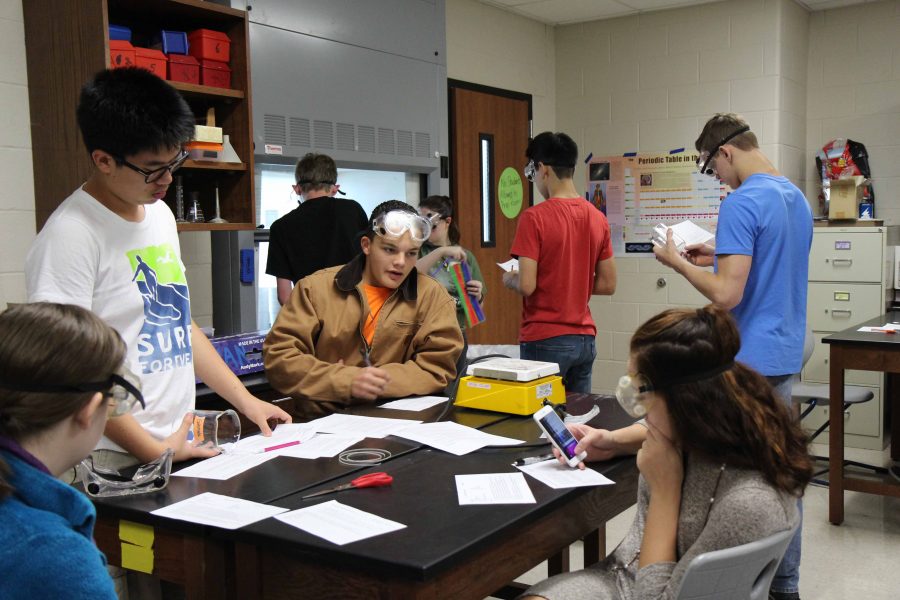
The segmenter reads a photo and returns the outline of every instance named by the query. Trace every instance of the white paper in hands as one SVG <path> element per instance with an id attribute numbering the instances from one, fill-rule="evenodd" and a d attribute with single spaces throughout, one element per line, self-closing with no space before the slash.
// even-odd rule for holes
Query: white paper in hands
<path id="1" fill-rule="evenodd" d="M 514 270 L 518 271 L 519 267 L 519 263 L 518 259 L 511 259 L 507 261 L 502 263 L 496 263 L 502 270 L 506 272 L 510 272 Z"/>
<path id="2" fill-rule="evenodd" d="M 680 253 L 684 251 L 686 246 L 694 244 L 706 243 L 715 237 L 712 233 L 688 220 L 679 223 L 669 226 L 663 223 L 656 225 L 653 230 L 652 241 L 656 246 L 662 247 L 666 245 L 667 241 L 667 230 L 672 228 L 673 234 L 673 242 Z"/>

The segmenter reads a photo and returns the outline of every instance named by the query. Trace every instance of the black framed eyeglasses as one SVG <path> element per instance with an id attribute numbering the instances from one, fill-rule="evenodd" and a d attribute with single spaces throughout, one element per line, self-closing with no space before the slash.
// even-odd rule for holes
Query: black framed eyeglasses
<path id="1" fill-rule="evenodd" d="M 709 164 L 719 151 L 721 147 L 734 138 L 749 131 L 750 129 L 749 125 L 743 127 L 724 137 L 710 152 L 704 151 L 701 153 L 697 161 L 698 170 L 703 174 L 709 176 L 716 176 L 715 171 L 711 168 L 709 168 Z"/>
<path id="2" fill-rule="evenodd" d="M 116 159 L 129 168 L 144 176 L 146 184 L 153 183 L 163 177 L 166 172 L 173 173 L 180 168 L 187 159 L 189 155 L 188 150 L 182 149 L 174 160 L 168 164 L 150 171 L 143 169 L 131 163 L 122 157 Z"/>
<path id="3" fill-rule="evenodd" d="M 140 403 L 141 407 L 145 409 L 145 402 L 140 389 L 140 382 L 137 376 L 123 368 L 119 373 L 112 374 L 109 378 L 104 381 L 62 385 L 37 383 L 16 383 L 0 381 L 0 388 L 15 391 L 35 393 L 72 393 L 103 392 L 104 396 L 112 400 L 108 408 L 109 416 L 120 416 L 129 413 L 135 404 Z"/>

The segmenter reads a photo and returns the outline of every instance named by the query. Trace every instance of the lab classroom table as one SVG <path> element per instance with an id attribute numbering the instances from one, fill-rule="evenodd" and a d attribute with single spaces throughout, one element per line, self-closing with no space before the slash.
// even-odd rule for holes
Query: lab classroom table
<path id="1" fill-rule="evenodd" d="M 900 497 L 900 485 L 886 477 L 859 477 L 844 472 L 844 425 L 843 414 L 845 371 L 849 369 L 886 372 L 889 379 L 886 396 L 883 400 L 885 415 L 890 414 L 891 457 L 895 462 L 900 459 L 900 382 L 900 334 L 888 334 L 880 332 L 859 332 L 859 328 L 865 326 L 880 327 L 887 323 L 900 322 L 900 311 L 892 311 L 824 338 L 822 342 L 830 345 L 829 442 L 829 521 L 837 526 L 844 521 L 844 491 L 848 490 L 888 496 Z"/>
<path id="2" fill-rule="evenodd" d="M 526 476 L 537 503 L 520 505 L 458 506 L 454 474 L 516 472 L 511 463 L 517 457 L 547 453 L 549 446 L 487 449 L 459 457 L 397 438 L 365 439 L 359 447 L 382 447 L 394 455 L 381 465 L 357 469 L 341 465 L 336 458 L 307 460 L 279 457 L 226 481 L 172 477 L 166 491 L 145 496 L 94 499 L 99 515 L 94 537 L 111 564 L 120 564 L 119 519 L 151 525 L 155 530 L 154 575 L 185 586 L 189 598 L 377 598 L 481 598 L 497 592 L 510 597 L 522 589 L 510 585 L 514 578 L 547 559 L 551 573 L 568 571 L 568 545 L 584 538 L 586 565 L 600 559 L 605 551 L 605 523 L 636 502 L 638 473 L 633 456 L 592 465 L 617 483 L 611 486 L 554 490 Z M 295 509 L 334 499 L 343 503 L 406 524 L 406 529 L 339 546 L 270 518 L 234 531 L 156 517 L 149 511 L 207 491 Z M 537 443 L 539 431 L 532 418 L 453 408 L 450 419 L 497 434 Z M 573 395 L 568 404 L 575 415 L 597 404 L 602 412 L 590 423 L 615 429 L 631 422 L 612 397 Z M 391 487 L 360 489 L 303 501 L 301 496 L 369 472 L 384 470 L 396 478 Z M 354 406 L 354 413 L 433 421 L 442 407 L 414 413 Z"/>

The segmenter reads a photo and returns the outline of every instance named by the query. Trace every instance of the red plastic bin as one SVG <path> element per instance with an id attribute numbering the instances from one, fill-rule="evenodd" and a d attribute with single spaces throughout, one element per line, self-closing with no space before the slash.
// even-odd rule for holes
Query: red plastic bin
<path id="1" fill-rule="evenodd" d="M 135 65 L 150 71 L 163 79 L 167 79 L 167 62 L 166 55 L 158 50 L 147 48 L 135 47 Z"/>
<path id="2" fill-rule="evenodd" d="M 110 68 L 119 68 L 135 66 L 135 49 L 130 42 L 122 40 L 110 40 L 109 44 L 110 50 Z"/>
<path id="3" fill-rule="evenodd" d="M 196 58 L 188 55 L 174 54 L 168 54 L 168 80 L 192 84 L 200 84 L 200 65 Z"/>
<path id="4" fill-rule="evenodd" d="M 231 88 L 231 69 L 226 63 L 204 59 L 201 62 L 201 81 L 202 85 L 224 88 Z"/>
<path id="5" fill-rule="evenodd" d="M 207 29 L 198 29 L 188 33 L 189 48 L 188 53 L 200 59 L 212 60 L 227 63 L 230 57 L 230 38 L 225 34 L 221 32 Z"/>

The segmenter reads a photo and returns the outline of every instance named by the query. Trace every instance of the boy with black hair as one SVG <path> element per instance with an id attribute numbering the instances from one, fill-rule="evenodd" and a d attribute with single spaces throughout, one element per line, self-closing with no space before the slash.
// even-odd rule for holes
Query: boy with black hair
<path id="1" fill-rule="evenodd" d="M 566 391 L 590 393 L 593 362 L 596 355 L 595 346 L 596 329 L 588 304 L 591 295 L 612 295 L 616 286 L 616 270 L 612 250 L 609 225 L 605 216 L 578 192 L 572 179 L 578 154 L 576 143 L 565 133 L 544 132 L 530 141 L 526 151 L 528 162 L 524 171 L 526 178 L 534 183 L 546 201 L 529 208 L 520 217 L 510 254 L 519 259 L 519 269 L 504 274 L 504 285 L 523 296 L 522 324 L 519 336 L 521 358 L 558 363 Z"/>
<path id="2" fill-rule="evenodd" d="M 345 265 L 321 270 L 299 281 L 277 318 L 263 346 L 267 378 L 276 389 L 299 400 L 298 411 L 311 418 L 354 404 L 438 392 L 454 379 L 457 359 L 463 345 L 454 302 L 443 287 L 430 277 L 415 270 L 419 249 L 431 232 L 431 222 L 419 215 L 414 207 L 394 199 L 376 206 L 360 244 L 362 252 Z"/>
<path id="3" fill-rule="evenodd" d="M 296 166 L 294 191 L 302 198 L 298 207 L 276 220 L 271 224 L 266 273 L 277 277 L 277 295 L 279 304 L 283 305 L 287 302 L 293 287 L 299 280 L 321 269 L 346 263 L 359 253 L 358 236 L 367 226 L 367 218 L 364 209 L 355 201 L 334 196 L 341 191 L 337 182 L 337 168 L 333 158 L 324 154 L 308 153 L 299 160 Z"/>
<path id="4" fill-rule="evenodd" d="M 127 68 L 103 71 L 83 87 L 77 112 L 80 130 L 95 169 L 89 179 L 54 211 L 30 248 L 25 265 L 28 300 L 71 303 L 91 310 L 119 332 L 129 348 L 126 361 L 132 372 L 140 374 L 146 409 L 109 420 L 94 456 L 94 463 L 118 469 L 156 459 L 168 448 L 174 449 L 176 461 L 216 454 L 212 449 L 194 447 L 187 441 L 195 402 L 195 374 L 269 435 L 268 418 L 290 423 L 291 417 L 278 407 L 253 397 L 228 368 L 191 317 L 189 295 L 174 217 L 165 202 L 160 202 L 187 155 L 182 146 L 194 136 L 194 115 L 176 90 L 155 75 L 143 69 Z"/>

